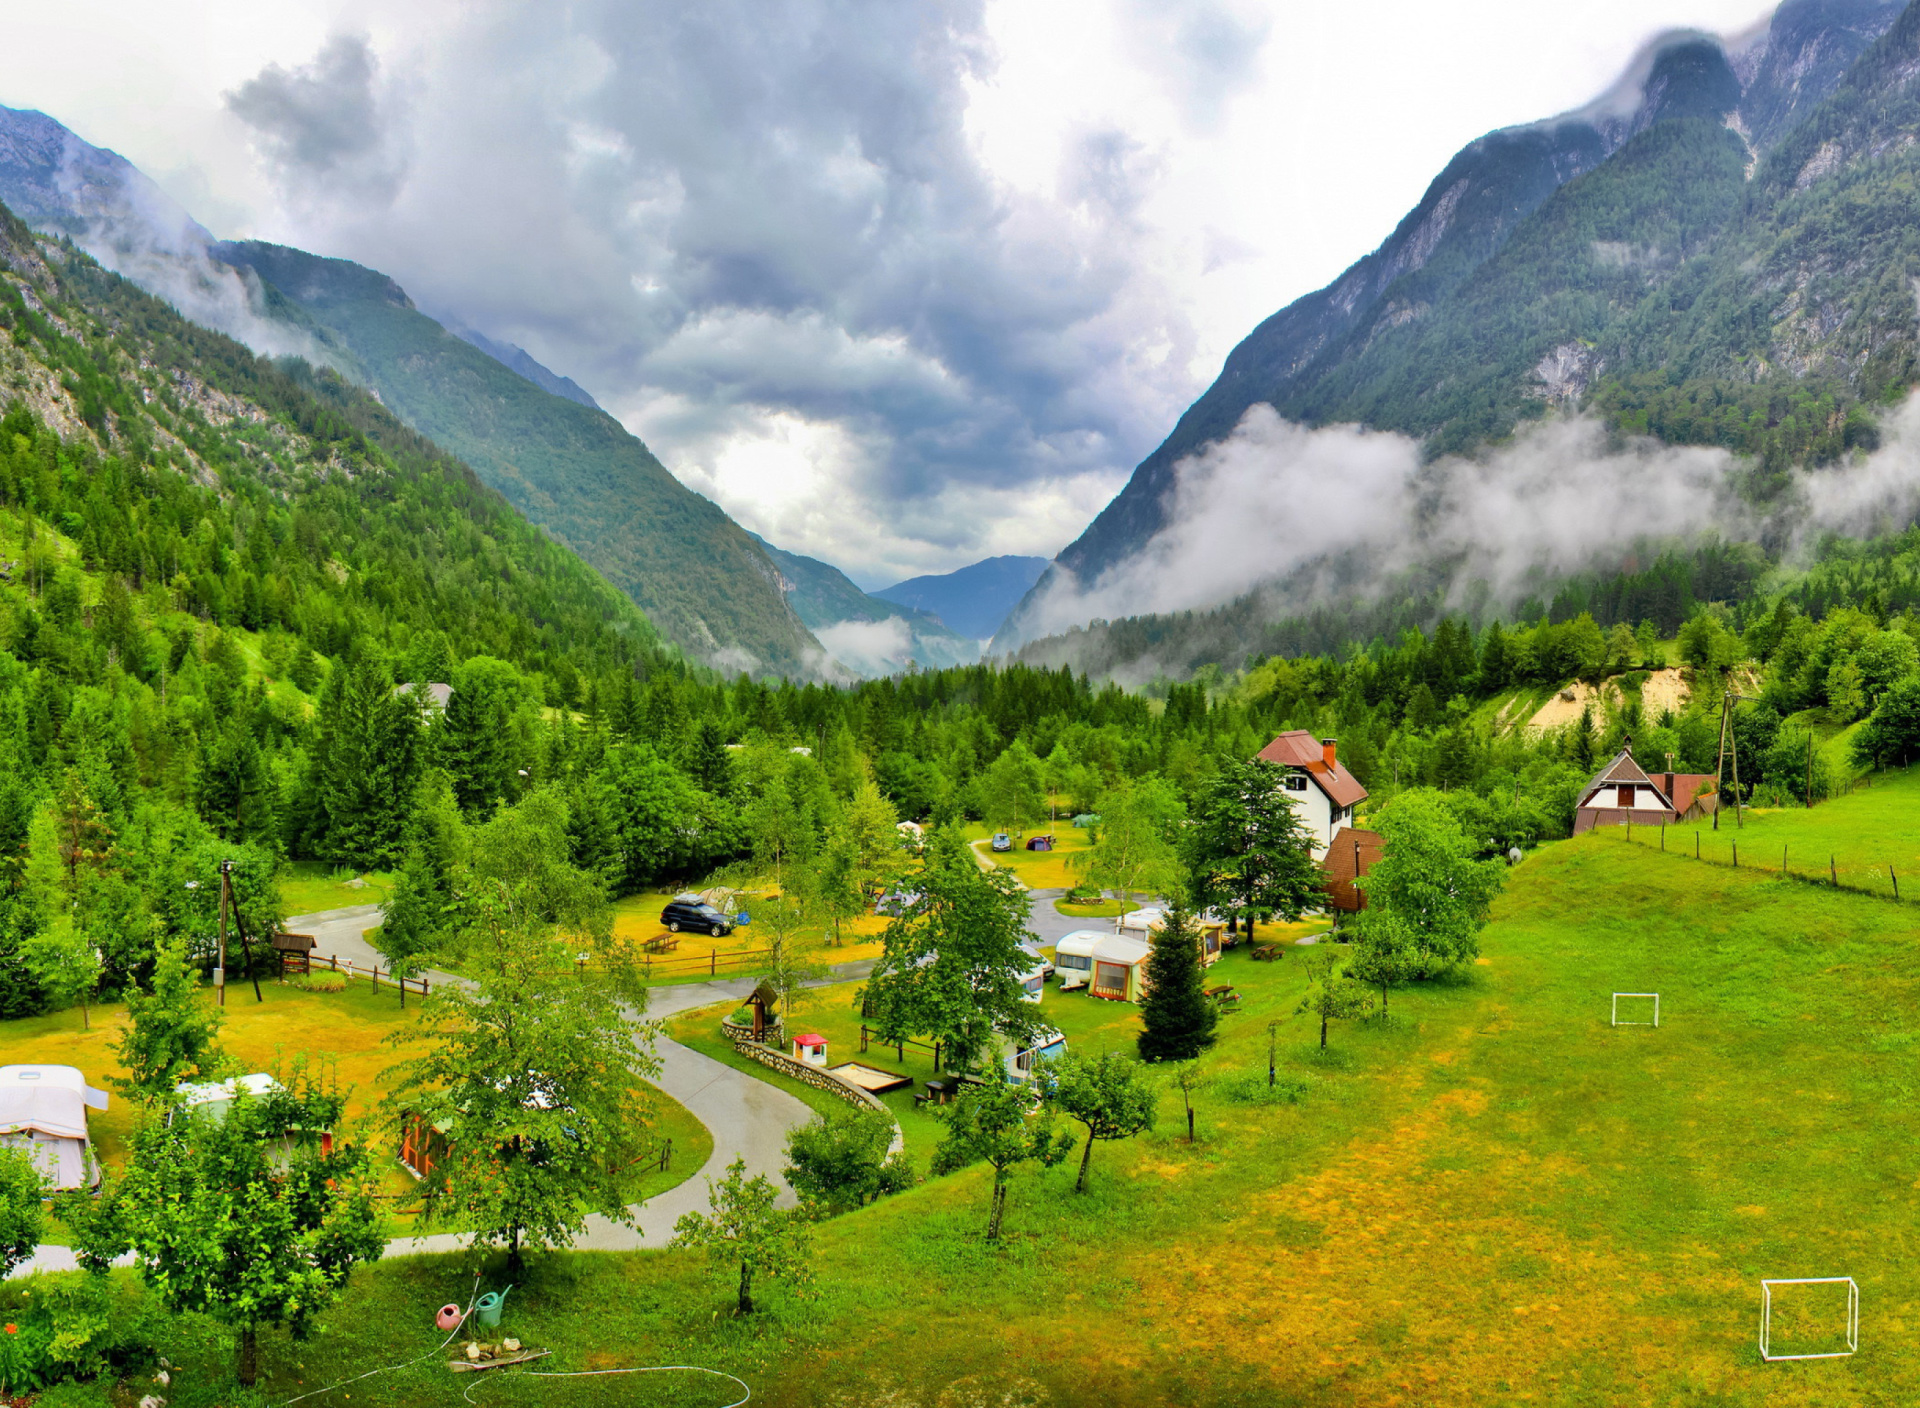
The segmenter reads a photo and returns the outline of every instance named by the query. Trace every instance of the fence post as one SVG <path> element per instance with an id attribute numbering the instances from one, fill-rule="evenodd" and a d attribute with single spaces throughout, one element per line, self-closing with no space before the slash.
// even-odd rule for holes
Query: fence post
<path id="1" fill-rule="evenodd" d="M 717 950 L 710 950 L 710 976 L 717 976 Z"/>
<path id="2" fill-rule="evenodd" d="M 1666 825 L 1663 820 L 1660 833 L 1661 839 L 1661 849 L 1663 853 L 1666 851 L 1665 841 Z"/>
<path id="3" fill-rule="evenodd" d="M 1732 842 L 1733 868 L 1738 868 L 1738 857 L 1737 840 Z"/>
<path id="4" fill-rule="evenodd" d="M 1890 863 L 1889 869 L 1893 887 L 1894 898 L 1898 902 L 1899 896 L 1897 873 L 1894 866 Z"/>
<path id="5" fill-rule="evenodd" d="M 371 981 L 373 989 L 377 991 L 379 976 L 379 968 L 377 962 L 372 966 L 371 973 Z"/>
<path id="6" fill-rule="evenodd" d="M 1837 874 L 1837 870 L 1834 857 L 1830 853 L 1830 878 L 1834 888 L 1838 889 Z"/>
<path id="7" fill-rule="evenodd" d="M 1782 878 L 1785 878 L 1787 871 L 1787 853 L 1788 849 L 1787 845 L 1783 843 L 1783 852 L 1781 874 Z"/>
<path id="8" fill-rule="evenodd" d="M 1696 832 L 1696 860 L 1700 860 L 1701 835 L 1698 829 Z"/>

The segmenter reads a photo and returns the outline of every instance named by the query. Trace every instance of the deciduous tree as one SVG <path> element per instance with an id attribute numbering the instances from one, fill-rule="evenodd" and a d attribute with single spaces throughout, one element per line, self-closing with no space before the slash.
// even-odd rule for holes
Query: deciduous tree
<path id="1" fill-rule="evenodd" d="M 34 1253 L 44 1233 L 45 1223 L 43 1201 L 47 1194 L 46 1179 L 28 1151 L 24 1149 L 0 1146 L 0 1280 Z"/>
<path id="2" fill-rule="evenodd" d="M 1086 1192 L 1094 1142 L 1127 1139 L 1153 1126 L 1158 1093 L 1141 1062 L 1122 1053 L 1106 1052 L 1090 1059 L 1070 1051 L 1048 1065 L 1044 1075 L 1046 1098 L 1067 1116 L 1082 1125 L 1087 1135 L 1076 1182 L 1076 1192 Z"/>
<path id="3" fill-rule="evenodd" d="M 1317 1015 L 1320 1020 L 1320 1047 L 1326 1049 L 1329 1020 L 1361 1016 L 1371 1007 L 1372 999 L 1361 986 L 1346 975 L 1341 956 L 1331 944 L 1319 947 L 1308 960 L 1312 985 L 1297 1010 Z"/>
<path id="4" fill-rule="evenodd" d="M 911 1186 L 915 1177 L 905 1155 L 889 1153 L 896 1125 L 888 1114 L 875 1110 L 850 1110 L 821 1115 L 792 1131 L 787 1139 L 787 1181 L 804 1200 L 830 1214 L 866 1205 L 879 1197 Z"/>
<path id="5" fill-rule="evenodd" d="M 212 1080 L 224 1074 L 229 1062 L 219 1040 L 225 1013 L 200 995 L 197 970 L 188 962 L 181 939 L 164 940 L 157 951 L 150 991 L 132 989 L 126 994 L 129 1022 L 118 1039 L 111 1043 L 124 1074 L 108 1079 L 127 1098 L 150 1103 L 169 1100 L 179 1082 Z"/>
<path id="6" fill-rule="evenodd" d="M 998 1241 L 1009 1189 L 1015 1169 L 1031 1161 L 1048 1168 L 1067 1158 L 1075 1141 L 1070 1132 L 1056 1130 L 1046 1104 L 1036 1104 L 1033 1091 L 1010 1082 L 1003 1071 L 995 1067 L 983 1082 L 964 1085 L 954 1102 L 938 1113 L 947 1131 L 935 1153 L 932 1169 L 936 1175 L 947 1174 L 974 1163 L 985 1162 L 994 1170 L 987 1240 Z"/>
<path id="7" fill-rule="evenodd" d="M 731 1281 L 737 1268 L 736 1312 L 742 1316 L 754 1313 L 753 1286 L 756 1275 L 785 1280 L 800 1295 L 811 1289 L 811 1228 L 800 1212 L 776 1209 L 777 1187 L 763 1175 L 746 1178 L 744 1159 L 736 1158 L 720 1182 L 707 1179 L 712 1214 L 690 1212 L 677 1219 L 671 1247 L 707 1250 L 711 1266 Z"/>
<path id="8" fill-rule="evenodd" d="M 1391 934 L 1389 941 L 1407 962 L 1406 977 L 1426 976 L 1470 961 L 1478 954 L 1478 935 L 1504 882 L 1504 867 L 1497 861 L 1482 861 L 1440 793 L 1416 789 L 1397 798 L 1377 818 L 1384 854 L 1356 882 L 1367 898 L 1365 930 Z"/>
<path id="9" fill-rule="evenodd" d="M 1194 907 L 1245 921 L 1250 935 L 1257 916 L 1270 914 L 1291 921 L 1324 902 L 1324 877 L 1312 855 L 1312 839 L 1285 787 L 1285 770 L 1272 763 L 1257 761 L 1225 765 L 1199 802 L 1193 827 L 1186 834 L 1186 856 Z"/>

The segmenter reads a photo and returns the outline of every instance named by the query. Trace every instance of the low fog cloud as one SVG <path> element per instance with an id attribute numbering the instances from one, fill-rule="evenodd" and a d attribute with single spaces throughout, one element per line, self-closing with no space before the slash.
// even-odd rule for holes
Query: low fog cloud
<path id="1" fill-rule="evenodd" d="M 1215 607 L 1259 589 L 1268 592 L 1275 617 L 1305 611 L 1332 599 L 1375 598 L 1398 573 L 1423 562 L 1458 560 L 1457 584 L 1485 581 L 1496 605 L 1509 609 L 1530 592 L 1539 571 L 1561 573 L 1609 563 L 1636 544 L 1716 533 L 1740 540 L 1769 539 L 1804 546 L 1824 532 L 1873 533 L 1911 521 L 1920 502 L 1920 396 L 1887 417 L 1884 448 L 1839 467 L 1797 473 L 1786 494 L 1760 513 L 1736 491 L 1744 463 L 1724 450 L 1618 438 L 1591 417 L 1554 418 L 1523 429 L 1510 443 L 1478 457 L 1449 457 L 1423 465 L 1417 440 L 1348 425 L 1311 429 L 1284 420 L 1267 404 L 1250 408 L 1231 436 L 1180 462 L 1165 527 L 1140 554 L 1080 583 L 1060 574 L 1038 606 L 1033 634 L 1057 632 L 1092 619 Z"/>

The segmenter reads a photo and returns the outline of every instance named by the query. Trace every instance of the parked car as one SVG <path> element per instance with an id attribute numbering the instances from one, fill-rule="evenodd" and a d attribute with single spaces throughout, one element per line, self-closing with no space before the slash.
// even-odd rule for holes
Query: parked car
<path id="1" fill-rule="evenodd" d="M 724 936 L 732 932 L 733 922 L 717 908 L 696 896 L 684 895 L 675 898 L 666 905 L 661 914 L 661 922 L 670 932 L 677 933 L 685 930 L 706 932 L 716 937 Z"/>
<path id="2" fill-rule="evenodd" d="M 1010 836 L 1003 832 L 994 834 L 991 840 L 991 851 L 996 852 L 1009 852 L 1014 848 Z"/>

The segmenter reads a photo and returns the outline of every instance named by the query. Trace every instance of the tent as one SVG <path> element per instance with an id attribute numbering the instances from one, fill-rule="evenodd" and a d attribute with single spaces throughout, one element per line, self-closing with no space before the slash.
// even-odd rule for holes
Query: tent
<path id="1" fill-rule="evenodd" d="M 104 1092 L 88 1087 L 80 1070 L 68 1066 L 0 1065 L 0 1146 L 27 1149 L 56 1190 L 96 1186 L 102 1174 L 90 1148 L 86 1109 L 107 1110 L 110 1097 Z"/>

